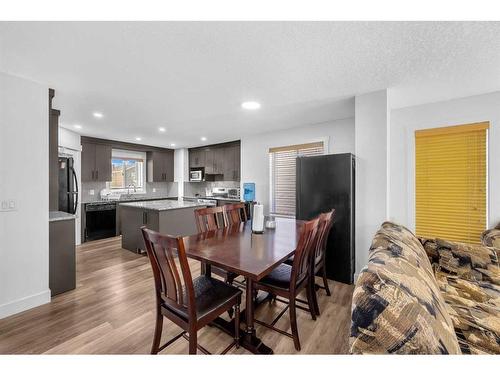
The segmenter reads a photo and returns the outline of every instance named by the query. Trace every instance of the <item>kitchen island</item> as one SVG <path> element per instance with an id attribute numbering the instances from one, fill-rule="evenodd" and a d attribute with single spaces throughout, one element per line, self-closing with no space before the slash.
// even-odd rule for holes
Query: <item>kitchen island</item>
<path id="1" fill-rule="evenodd" d="M 150 201 L 119 203 L 119 212 L 121 225 L 122 239 L 122 248 L 139 253 L 144 253 L 145 247 L 140 229 L 143 225 L 152 230 L 165 234 L 176 236 L 187 236 L 197 233 L 194 211 L 199 208 L 206 207 L 206 204 L 195 202 L 189 202 L 181 200 L 156 200 Z"/>

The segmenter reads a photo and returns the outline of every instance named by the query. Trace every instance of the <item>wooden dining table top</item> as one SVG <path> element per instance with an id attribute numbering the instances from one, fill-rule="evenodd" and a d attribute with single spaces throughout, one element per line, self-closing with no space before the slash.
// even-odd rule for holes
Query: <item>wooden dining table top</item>
<path id="1" fill-rule="evenodd" d="M 202 261 L 256 281 L 260 280 L 293 254 L 297 245 L 301 229 L 305 221 L 283 218 L 276 218 L 276 229 L 265 229 L 263 234 L 256 234 L 252 233 L 250 220 L 244 223 L 185 237 L 184 242 L 187 257 Z"/>

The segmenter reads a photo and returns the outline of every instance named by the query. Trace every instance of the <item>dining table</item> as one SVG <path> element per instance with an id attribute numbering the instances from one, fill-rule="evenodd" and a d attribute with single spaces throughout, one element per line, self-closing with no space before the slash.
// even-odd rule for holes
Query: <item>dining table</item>
<path id="1" fill-rule="evenodd" d="M 273 354 L 273 350 L 264 343 L 256 334 L 254 323 L 254 308 L 270 297 L 262 291 L 256 297 L 254 294 L 253 283 L 261 280 L 273 270 L 294 254 L 304 221 L 288 218 L 275 218 L 275 227 L 271 229 L 265 228 L 264 233 L 252 233 L 252 222 L 249 221 L 202 233 L 184 237 L 184 243 L 187 257 L 198 260 L 205 264 L 204 271 L 209 277 L 212 265 L 241 276 L 245 277 L 245 307 L 241 312 L 246 324 L 245 330 L 240 329 L 240 345 L 251 352 L 257 354 Z M 222 330 L 233 337 L 235 333 L 234 322 L 218 317 L 212 325 Z"/>

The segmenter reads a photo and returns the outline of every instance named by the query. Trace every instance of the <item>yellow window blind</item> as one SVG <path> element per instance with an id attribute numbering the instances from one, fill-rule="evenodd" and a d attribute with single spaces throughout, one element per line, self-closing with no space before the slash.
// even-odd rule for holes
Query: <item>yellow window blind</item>
<path id="1" fill-rule="evenodd" d="M 416 151 L 416 231 L 417 235 L 431 238 L 435 237 L 467 243 L 480 243 L 480 233 L 486 229 L 487 223 L 487 133 L 489 126 L 488 122 L 415 131 Z"/>

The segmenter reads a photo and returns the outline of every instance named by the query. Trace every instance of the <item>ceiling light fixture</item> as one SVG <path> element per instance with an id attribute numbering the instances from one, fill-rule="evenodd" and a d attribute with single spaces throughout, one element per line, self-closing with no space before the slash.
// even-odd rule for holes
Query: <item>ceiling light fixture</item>
<path id="1" fill-rule="evenodd" d="M 201 137 L 201 141 L 207 141 L 207 138 L 205 137 Z"/>
<path id="2" fill-rule="evenodd" d="M 136 141 L 140 141 L 143 139 L 140 137 L 136 137 L 135 139 Z"/>
<path id="3" fill-rule="evenodd" d="M 99 112 L 95 112 L 94 111 L 93 116 L 97 118 L 102 118 L 103 116 L 103 114 Z"/>
<path id="4" fill-rule="evenodd" d="M 163 127 L 159 127 L 158 129 L 160 132 L 164 132 L 167 130 Z"/>
<path id="5" fill-rule="evenodd" d="M 83 127 L 81 126 L 82 125 L 76 124 L 74 126 L 75 129 L 80 129 Z"/>
<path id="6" fill-rule="evenodd" d="M 261 107 L 260 103 L 253 101 L 245 101 L 247 102 L 243 102 L 241 105 L 242 108 L 248 110 L 256 110 L 260 108 Z"/>
<path id="7" fill-rule="evenodd" d="M 171 143 L 170 145 L 171 147 L 175 147 L 177 145 L 175 143 Z"/>

